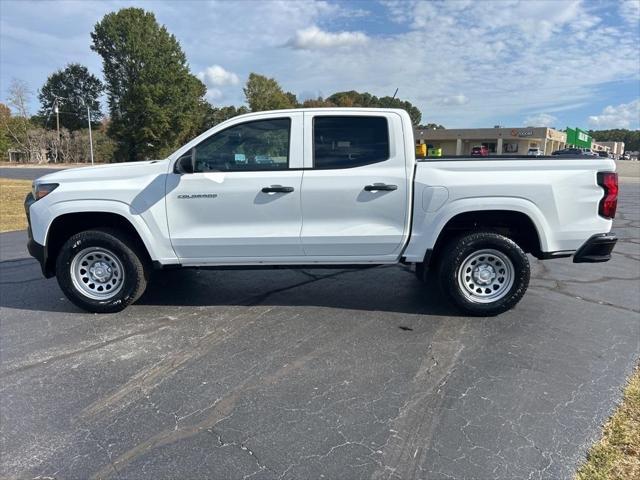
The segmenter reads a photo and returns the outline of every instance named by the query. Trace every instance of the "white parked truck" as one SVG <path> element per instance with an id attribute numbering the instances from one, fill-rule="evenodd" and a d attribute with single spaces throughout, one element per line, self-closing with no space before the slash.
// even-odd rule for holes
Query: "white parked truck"
<path id="1" fill-rule="evenodd" d="M 45 277 L 56 276 L 62 290 L 75 305 L 92 312 L 115 312 L 124 308 L 142 296 L 151 270 L 177 267 L 282 266 L 296 267 L 413 264 L 420 279 L 432 278 L 461 310 L 471 315 L 495 315 L 515 306 L 527 289 L 530 271 L 527 253 L 541 259 L 573 256 L 573 262 L 607 262 L 617 239 L 610 231 L 616 207 L 618 188 L 614 161 L 598 157 L 440 157 L 416 161 L 412 124 L 406 111 L 392 109 L 326 108 L 258 112 L 235 117 L 210 129 L 163 160 L 70 169 L 38 178 L 25 204 L 29 222 L 29 251 L 40 263 Z"/>

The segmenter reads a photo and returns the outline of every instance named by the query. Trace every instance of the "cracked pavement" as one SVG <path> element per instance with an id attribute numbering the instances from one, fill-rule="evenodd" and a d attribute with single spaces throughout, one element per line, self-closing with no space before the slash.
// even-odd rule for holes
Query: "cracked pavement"
<path id="1" fill-rule="evenodd" d="M 622 183 L 622 195 L 614 230 L 621 238 L 608 264 L 572 264 L 569 258 L 542 262 L 532 259 L 533 276 L 528 294 L 514 310 L 495 318 L 462 317 L 404 267 L 381 267 L 363 270 L 171 271 L 156 275 L 142 299 L 123 313 L 102 316 L 82 313 L 64 298 L 54 279 L 44 280 L 35 261 L 26 255 L 24 231 L 0 235 L 0 478 L 157 478 L 282 479 L 325 478 L 354 479 L 570 478 L 621 396 L 621 388 L 640 355 L 640 182 Z"/>

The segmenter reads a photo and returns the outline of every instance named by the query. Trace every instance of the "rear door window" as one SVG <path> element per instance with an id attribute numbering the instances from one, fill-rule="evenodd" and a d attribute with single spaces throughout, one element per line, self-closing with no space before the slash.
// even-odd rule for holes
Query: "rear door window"
<path id="1" fill-rule="evenodd" d="M 313 145 L 314 169 L 332 169 L 351 168 L 381 162 L 389 159 L 390 154 L 388 125 L 386 117 L 348 116 L 316 116 L 313 123 Z"/>

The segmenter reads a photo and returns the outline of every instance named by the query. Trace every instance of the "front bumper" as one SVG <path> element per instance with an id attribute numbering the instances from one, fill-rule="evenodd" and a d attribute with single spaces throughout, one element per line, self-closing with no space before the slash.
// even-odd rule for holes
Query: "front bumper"
<path id="1" fill-rule="evenodd" d="M 573 258 L 573 263 L 590 263 L 605 262 L 610 260 L 612 251 L 618 239 L 616 235 L 609 233 L 595 234 L 591 237 L 578 249 Z"/>
<path id="2" fill-rule="evenodd" d="M 24 206 L 28 224 L 28 231 L 27 229 L 28 236 L 27 249 L 30 255 L 36 259 L 39 262 L 43 275 L 47 278 L 53 277 L 52 273 L 48 272 L 47 265 L 47 247 L 38 243 L 33 238 L 30 216 L 30 206 L 36 201 L 31 192 L 25 198 Z"/>

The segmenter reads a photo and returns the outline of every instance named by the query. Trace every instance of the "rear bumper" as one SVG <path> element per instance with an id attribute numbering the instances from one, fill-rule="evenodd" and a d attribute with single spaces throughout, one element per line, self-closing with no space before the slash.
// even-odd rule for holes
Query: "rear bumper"
<path id="1" fill-rule="evenodd" d="M 47 247 L 38 243 L 33 238 L 30 217 L 30 206 L 36 201 L 30 192 L 25 199 L 24 206 L 28 224 L 28 231 L 27 229 L 28 236 L 27 249 L 30 255 L 36 259 L 39 262 L 43 275 L 48 278 L 53 277 L 52 273 L 48 272 L 46 267 L 47 263 Z"/>
<path id="2" fill-rule="evenodd" d="M 590 263 L 605 262 L 610 260 L 612 251 L 618 239 L 615 234 L 607 233 L 594 235 L 591 237 L 578 249 L 573 258 L 573 263 Z"/>

